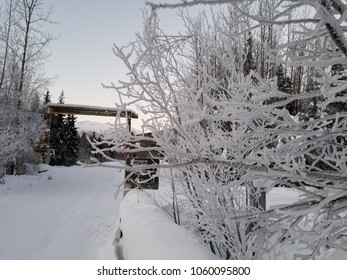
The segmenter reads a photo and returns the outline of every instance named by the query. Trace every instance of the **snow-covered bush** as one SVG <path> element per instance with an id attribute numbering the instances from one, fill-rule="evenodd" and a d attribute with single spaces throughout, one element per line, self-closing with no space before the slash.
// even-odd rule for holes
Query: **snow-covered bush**
<path id="1" fill-rule="evenodd" d="M 35 157 L 35 146 L 40 140 L 45 127 L 43 119 L 43 115 L 39 108 L 30 108 L 30 106 L 21 105 L 21 102 L 16 98 L 8 98 L 7 94 L 0 92 L 0 156 L 1 160 L 0 161 L 1 168 L 5 173 L 5 166 L 14 166 L 20 162 L 33 162 L 33 158 Z"/>
<path id="2" fill-rule="evenodd" d="M 346 249 L 346 210 L 347 152 L 345 140 L 347 128 L 346 113 L 325 109 L 335 102 L 346 102 L 346 81 L 338 75 L 331 75 L 331 67 L 338 63 L 346 64 L 345 37 L 340 26 L 345 20 L 343 11 L 346 6 L 335 0 L 329 10 L 319 1 L 310 1 L 311 7 L 318 13 L 311 18 L 301 18 L 294 12 L 308 2 L 297 1 L 291 4 L 280 0 L 272 11 L 273 19 L 262 19 L 261 14 L 251 14 L 250 1 L 218 1 L 186 1 L 177 4 L 149 5 L 153 8 L 144 27 L 144 31 L 131 46 L 122 48 L 115 46 L 114 51 L 127 67 L 130 79 L 119 86 L 112 85 L 121 99 L 120 110 L 135 105 L 138 110 L 148 116 L 143 122 L 143 131 L 150 131 L 158 146 L 149 149 L 159 151 L 164 155 L 162 168 L 175 169 L 176 179 L 192 206 L 190 223 L 196 227 L 213 252 L 225 258 L 236 259 L 269 258 L 283 257 L 283 248 L 290 246 L 303 249 L 298 258 L 313 258 L 326 251 L 338 248 Z M 295 30 L 301 35 L 281 46 L 277 54 L 268 52 L 268 60 L 275 65 L 284 65 L 288 68 L 308 64 L 315 69 L 315 89 L 301 89 L 301 94 L 294 94 L 280 88 L 277 75 L 263 75 L 255 68 L 246 68 L 252 58 L 249 42 L 253 32 L 262 26 L 276 23 L 293 26 L 304 23 Z M 164 8 L 205 4 L 229 2 L 233 5 L 217 14 L 214 10 L 195 18 L 182 15 L 186 33 L 169 35 L 159 27 L 158 9 Z M 277 185 L 295 189 L 301 193 L 300 199 L 297 203 L 266 208 L 263 195 Z M 143 140 L 154 140 L 145 136 L 134 136 L 121 126 L 113 150 L 121 152 L 138 152 L 146 149 L 130 144 Z M 310 118 L 295 118 L 287 108 L 291 103 L 310 100 L 319 101 L 318 107 L 321 113 Z M 336 10 L 341 16 L 331 16 Z M 310 48 L 301 47 L 305 42 Z M 306 52 L 298 57 L 298 52 Z"/>

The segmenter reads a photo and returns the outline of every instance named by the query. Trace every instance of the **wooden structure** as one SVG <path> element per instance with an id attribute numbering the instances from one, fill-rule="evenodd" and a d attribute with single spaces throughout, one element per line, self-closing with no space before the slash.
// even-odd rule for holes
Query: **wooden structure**
<path id="1" fill-rule="evenodd" d="M 48 103 L 47 106 L 47 114 L 51 115 L 58 114 L 63 114 L 86 115 L 99 116 L 112 117 L 116 117 L 119 113 L 121 117 L 127 118 L 129 129 L 131 128 L 131 118 L 137 119 L 138 115 L 134 112 L 130 110 L 122 111 L 117 110 L 116 108 L 110 107 L 89 106 L 87 105 L 65 104 L 58 104 Z"/>
<path id="2" fill-rule="evenodd" d="M 88 115 L 103 116 L 114 117 L 120 113 L 122 117 L 126 117 L 128 115 L 132 118 L 138 118 L 138 115 L 134 112 L 130 110 L 122 111 L 119 112 L 116 108 L 112 107 L 108 107 L 92 106 L 87 105 L 65 104 L 59 104 L 49 103 L 48 105 L 47 103 L 48 112 L 56 114 L 65 114 Z"/>
<path id="3" fill-rule="evenodd" d="M 37 149 L 45 161 L 49 161 L 50 153 L 50 135 L 51 119 L 52 115 L 61 114 L 86 115 L 112 117 L 120 116 L 127 119 L 128 128 L 131 132 L 131 119 L 137 119 L 138 115 L 134 112 L 130 110 L 120 111 L 115 108 L 72 104 L 57 104 L 49 103 L 47 106 L 46 118 L 47 130 L 41 145 Z M 152 168 L 150 169 L 146 169 L 132 174 L 125 184 L 125 188 L 124 196 L 128 190 L 135 188 L 150 189 L 158 189 L 159 181 L 156 168 Z M 127 166 L 133 167 L 131 166 L 148 165 L 159 165 L 159 158 L 153 158 L 153 155 L 160 157 L 160 153 L 156 152 L 151 153 L 147 151 L 135 154 L 127 154 L 125 157 Z M 138 144 L 143 147 L 155 147 L 157 142 L 146 140 Z M 125 173 L 126 178 L 131 172 L 127 170 Z M 147 138 L 152 136 L 150 134 L 146 134 Z"/>
<path id="4" fill-rule="evenodd" d="M 157 151 L 154 147 L 159 147 L 154 139 L 149 141 L 148 138 L 153 138 L 152 133 L 148 132 L 138 136 L 145 136 L 148 140 L 141 140 L 137 142 L 132 142 L 132 146 L 129 147 L 130 150 L 133 145 L 136 145 L 137 147 L 148 148 L 153 147 L 153 150 L 147 150 L 134 153 L 130 151 L 126 158 L 126 163 L 129 167 L 133 167 L 144 166 L 144 168 L 136 172 L 132 172 L 129 170 L 125 170 L 125 179 L 128 179 L 125 183 L 124 190 L 124 195 L 131 189 L 137 188 L 140 189 L 146 189 L 157 190 L 159 187 L 159 179 L 157 171 L 157 168 L 153 167 L 160 164 L 160 160 L 163 156 L 161 152 Z M 150 165 L 152 168 L 145 168 Z"/>
<path id="5" fill-rule="evenodd" d="M 114 117 L 119 116 L 127 119 L 128 129 L 131 130 L 131 119 L 137 119 L 138 115 L 134 111 L 128 110 L 118 110 L 113 107 L 105 107 L 84 105 L 70 104 L 58 104 L 48 103 L 47 108 L 45 116 L 47 128 L 44 136 L 41 142 L 35 150 L 42 156 L 44 162 L 48 162 L 50 157 L 50 135 L 51 121 L 52 115 L 62 114 L 85 115 L 97 116 Z"/>

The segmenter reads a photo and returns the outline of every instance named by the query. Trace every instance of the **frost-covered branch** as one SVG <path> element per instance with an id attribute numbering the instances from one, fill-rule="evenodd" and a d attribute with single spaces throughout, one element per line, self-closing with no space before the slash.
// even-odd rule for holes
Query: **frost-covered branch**
<path id="1" fill-rule="evenodd" d="M 325 28 L 327 22 L 340 31 L 346 16 L 337 1 L 327 15 L 322 18 L 321 1 L 277 1 L 273 7 L 267 0 L 263 6 L 244 1 L 188 1 L 175 4 L 148 4 L 156 11 L 149 14 L 142 34 L 138 34 L 136 42 L 126 47 L 115 47 L 114 52 L 127 68 L 129 80 L 110 87 L 117 92 L 123 109 L 134 108 L 146 115 L 141 128 L 148 134 L 138 135 L 128 131 L 117 119 L 116 134 L 110 150 L 127 153 L 149 152 L 161 160 L 160 165 L 122 166 L 132 172 L 145 171 L 151 168 L 170 169 L 175 177 L 175 194 L 178 187 L 191 207 L 186 218 L 194 226 L 216 254 L 231 259 L 274 257 L 285 246 L 290 244 L 306 250 L 306 257 L 314 258 L 320 252 L 332 247 L 346 249 L 345 233 L 347 226 L 343 218 L 346 213 L 347 150 L 347 136 L 345 59 L 343 49 Z M 190 7 L 195 5 L 229 3 L 228 8 L 191 18 L 181 13 L 185 33 L 169 35 L 159 27 L 160 8 Z M 265 205 L 265 193 L 284 188 L 297 193 L 297 201 L 269 207 Z M 308 23 L 303 15 L 295 13 L 303 7 L 310 7 L 310 18 L 315 19 Z M 272 23 L 287 25 L 288 31 L 277 30 Z M 152 148 L 140 144 L 150 140 L 155 144 Z M 100 148 L 99 153 L 107 151 Z"/>
<path id="2" fill-rule="evenodd" d="M 192 7 L 198 5 L 217 5 L 221 4 L 230 3 L 231 1 L 235 1 L 236 2 L 238 0 L 195 0 L 187 1 L 183 0 L 179 3 L 174 4 L 162 3 L 164 4 L 159 3 L 159 4 L 151 2 L 144 2 L 153 9 L 166 9 L 170 8 L 171 9 L 175 9 L 185 7 Z"/>

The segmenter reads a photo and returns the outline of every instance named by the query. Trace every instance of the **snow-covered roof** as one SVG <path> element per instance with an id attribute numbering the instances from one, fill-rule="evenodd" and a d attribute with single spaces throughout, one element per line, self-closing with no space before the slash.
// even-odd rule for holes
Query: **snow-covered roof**
<path id="1" fill-rule="evenodd" d="M 51 103 L 47 104 L 47 105 L 49 112 L 49 113 L 56 114 L 68 114 L 85 115 L 106 116 L 115 117 L 116 115 L 120 113 L 121 117 L 125 117 L 129 116 L 132 118 L 138 118 L 138 116 L 134 111 L 130 110 L 120 110 L 114 107 L 105 107 L 88 105 L 70 104 L 60 104 Z"/>

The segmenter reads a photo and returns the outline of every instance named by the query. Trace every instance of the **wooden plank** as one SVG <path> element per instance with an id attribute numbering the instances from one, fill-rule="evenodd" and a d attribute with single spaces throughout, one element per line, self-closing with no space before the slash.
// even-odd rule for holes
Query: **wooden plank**
<path id="1" fill-rule="evenodd" d="M 130 110 L 122 111 L 117 110 L 116 108 L 108 107 L 90 106 L 86 105 L 66 104 L 57 104 L 49 103 L 51 104 L 47 104 L 48 109 L 48 113 L 53 114 L 64 114 L 87 115 L 101 116 L 112 117 L 116 117 L 119 113 L 121 117 L 129 118 L 133 118 L 137 119 L 138 115 L 134 112 Z"/>

